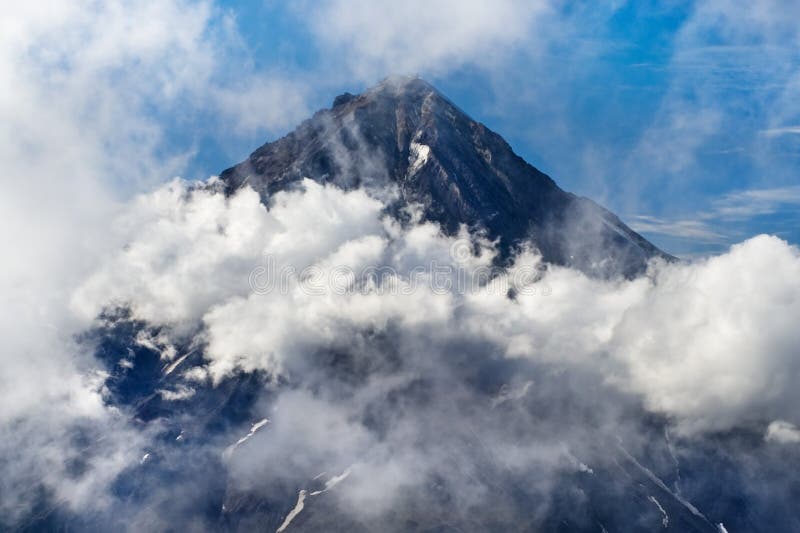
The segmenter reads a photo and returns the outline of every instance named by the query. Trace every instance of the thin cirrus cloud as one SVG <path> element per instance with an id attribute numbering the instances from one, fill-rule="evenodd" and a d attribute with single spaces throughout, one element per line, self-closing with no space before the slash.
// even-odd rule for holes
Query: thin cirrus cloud
<path id="1" fill-rule="evenodd" d="M 781 210 L 791 208 L 800 204 L 800 186 L 790 186 L 777 188 L 755 189 L 729 193 L 714 203 L 714 210 L 711 216 L 729 220 L 744 219 L 756 216 L 773 214 Z"/>
<path id="2" fill-rule="evenodd" d="M 634 215 L 630 217 L 631 225 L 635 230 L 650 234 L 662 235 L 700 242 L 720 245 L 731 242 L 742 233 L 741 225 L 746 224 L 755 218 L 791 212 L 800 204 L 800 186 L 744 190 L 726 194 L 712 202 L 709 210 L 698 214 L 692 219 L 674 219 L 662 218 L 649 215 Z"/>
<path id="3" fill-rule="evenodd" d="M 725 235 L 711 229 L 705 221 L 699 220 L 669 220 L 649 215 L 634 215 L 629 218 L 629 222 L 632 228 L 638 232 L 684 238 L 702 242 L 718 243 L 726 240 Z"/>
<path id="4" fill-rule="evenodd" d="M 671 53 L 663 68 L 665 92 L 648 126 L 642 130 L 630 154 L 623 163 L 624 189 L 622 196 L 631 201 L 622 211 L 639 212 L 657 195 L 671 207 L 659 208 L 664 223 L 651 234 L 670 234 L 691 238 L 680 213 L 686 213 L 688 203 L 700 213 L 711 211 L 710 219 L 720 216 L 720 191 L 728 190 L 733 197 L 737 190 L 781 188 L 791 181 L 795 162 L 773 139 L 797 134 L 796 94 L 799 71 L 795 60 L 800 34 L 791 20 L 798 14 L 796 3 L 770 0 L 758 1 L 744 6 L 725 0 L 695 2 L 671 38 Z M 707 229 L 715 233 L 723 230 L 712 223 Z M 700 239 L 708 238 L 704 228 L 697 234 Z M 697 216 L 690 225 L 699 225 L 703 217 Z"/>
<path id="5" fill-rule="evenodd" d="M 768 137 L 778 137 L 786 135 L 800 135 L 800 126 L 784 126 L 782 127 L 778 127 L 761 130 L 762 134 Z"/>
<path id="6" fill-rule="evenodd" d="M 732 192 L 712 201 L 709 209 L 701 213 L 697 213 L 694 218 L 675 219 L 648 215 L 633 215 L 629 217 L 631 227 L 637 231 L 647 234 L 667 236 L 695 243 L 706 243 L 718 247 L 728 245 L 747 233 L 747 226 L 759 217 L 766 217 L 775 215 L 784 216 L 794 212 L 800 203 L 800 186 L 781 187 L 745 190 Z"/>

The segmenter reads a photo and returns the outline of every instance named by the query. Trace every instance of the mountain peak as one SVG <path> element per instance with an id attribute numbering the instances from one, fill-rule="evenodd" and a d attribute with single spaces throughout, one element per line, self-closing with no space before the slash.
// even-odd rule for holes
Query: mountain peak
<path id="1" fill-rule="evenodd" d="M 414 108 L 420 109 L 426 102 L 430 105 L 435 102 L 458 109 L 454 104 L 432 85 L 420 77 L 412 76 L 391 76 L 384 79 L 376 85 L 357 95 L 347 92 L 343 93 L 334 99 L 331 111 L 338 113 L 348 113 L 360 108 L 371 105 L 394 109 L 401 108 L 409 109 Z M 459 108 L 458 113 L 464 114 Z"/>
<path id="2" fill-rule="evenodd" d="M 392 186 L 401 192 L 395 211 L 411 202 L 422 205 L 425 218 L 440 224 L 445 232 L 455 233 L 462 224 L 482 230 L 498 241 L 502 255 L 507 255 L 520 245 L 533 244 L 548 262 L 573 266 L 593 275 L 632 275 L 643 270 L 649 257 L 666 255 L 620 221 L 616 216 L 591 201 L 562 191 L 551 178 L 521 159 L 501 137 L 466 114 L 429 83 L 417 76 L 392 76 L 358 95 L 347 93 L 335 97 L 332 108 L 319 111 L 287 136 L 258 148 L 247 160 L 220 174 L 229 192 L 247 183 L 259 192 L 266 204 L 273 193 L 291 187 L 305 177 L 344 188 L 365 187 L 375 189 Z"/>
<path id="3" fill-rule="evenodd" d="M 366 90 L 364 94 L 386 93 L 390 93 L 396 96 L 408 96 L 423 95 L 426 93 L 435 93 L 440 94 L 438 90 L 431 84 L 419 76 L 401 75 L 393 75 L 385 78 L 376 85 Z"/>

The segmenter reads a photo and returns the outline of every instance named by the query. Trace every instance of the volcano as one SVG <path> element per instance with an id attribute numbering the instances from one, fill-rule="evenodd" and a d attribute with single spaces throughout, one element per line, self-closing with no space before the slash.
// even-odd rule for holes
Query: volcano
<path id="1" fill-rule="evenodd" d="M 292 188 L 305 178 L 349 189 L 363 187 L 377 191 L 389 189 L 398 192 L 392 210 L 398 217 L 409 204 L 421 205 L 424 219 L 440 224 L 445 232 L 455 233 L 462 224 L 497 241 L 502 256 L 507 257 L 521 246 L 532 246 L 540 252 L 545 262 L 572 267 L 597 277 L 632 276 L 642 272 L 653 257 L 673 259 L 622 222 L 617 216 L 590 200 L 562 190 L 553 180 L 518 156 L 501 136 L 474 120 L 431 85 L 418 77 L 392 77 L 359 95 L 343 94 L 334 99 L 332 108 L 319 111 L 292 132 L 255 150 L 248 159 L 220 173 L 229 194 L 246 184 L 258 191 L 266 204 L 274 193 Z"/>

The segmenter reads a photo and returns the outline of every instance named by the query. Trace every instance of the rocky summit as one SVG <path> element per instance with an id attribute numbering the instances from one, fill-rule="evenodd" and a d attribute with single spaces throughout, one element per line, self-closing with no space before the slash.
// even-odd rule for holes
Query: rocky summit
<path id="1" fill-rule="evenodd" d="M 248 183 L 267 201 L 276 192 L 290 188 L 305 178 L 346 188 L 364 187 L 379 190 L 386 187 L 398 192 L 392 208 L 399 215 L 408 204 L 421 204 L 425 219 L 439 223 L 446 233 L 454 233 L 463 224 L 498 241 L 501 253 L 506 256 L 521 245 L 534 245 L 546 262 L 574 267 L 592 276 L 631 276 L 643 271 L 652 257 L 672 258 L 623 223 L 617 216 L 592 201 L 562 190 L 552 179 L 519 157 L 502 137 L 468 115 L 426 81 L 412 77 L 392 77 L 359 95 L 346 93 L 335 98 L 332 109 L 321 110 L 283 138 L 259 147 L 248 159 L 220 174 L 229 193 Z"/>

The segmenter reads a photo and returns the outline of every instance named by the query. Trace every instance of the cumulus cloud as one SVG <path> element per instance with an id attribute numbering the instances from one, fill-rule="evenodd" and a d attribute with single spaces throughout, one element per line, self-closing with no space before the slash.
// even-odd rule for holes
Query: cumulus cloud
<path id="1" fill-rule="evenodd" d="M 382 215 L 381 203 L 360 190 L 347 192 L 306 180 L 301 190 L 276 194 L 268 210 L 248 187 L 227 199 L 209 187 L 189 190 L 178 181 L 138 200 L 121 220 L 129 227 L 123 251 L 76 293 L 75 300 L 90 318 L 111 302 L 130 306 L 135 317 L 157 324 L 203 321 L 210 372 L 218 380 L 237 369 L 280 374 L 318 347 L 352 349 L 356 332 L 398 329 L 410 338 L 436 338 L 437 344 L 456 339 L 489 342 L 509 358 L 525 358 L 562 367 L 592 368 L 622 389 L 640 394 L 650 408 L 676 418 L 683 429 L 715 430 L 790 414 L 787 410 L 796 400 L 791 383 L 799 369 L 792 350 L 800 341 L 791 319 L 800 311 L 800 253 L 776 237 L 761 236 L 732 247 L 728 253 L 693 263 L 653 264 L 648 276 L 629 281 L 599 281 L 569 269 L 550 266 L 544 271 L 535 252 L 521 253 L 510 268 L 500 273 L 490 270 L 494 250 L 489 242 L 472 243 L 480 255 L 451 255 L 458 238 L 443 236 L 435 225 L 423 222 L 404 228 Z M 358 276 L 372 265 L 388 267 L 390 276 L 354 290 Z M 256 291 L 247 280 L 269 260 L 271 281 L 269 291 Z M 432 264 L 467 277 L 463 282 L 436 286 Z M 488 274 L 481 284 L 474 281 L 481 273 Z M 513 300 L 507 295 L 510 288 L 518 289 Z M 413 276 L 417 267 L 423 267 L 422 277 Z"/>
<path id="2" fill-rule="evenodd" d="M 108 231 L 107 222 L 132 192 L 147 188 L 186 167 L 193 147 L 173 144 L 164 115 L 175 106 L 184 109 L 181 119 L 194 124 L 207 119 L 208 109 L 215 109 L 213 128 L 232 120 L 250 130 L 284 126 L 304 112 L 303 92 L 279 78 L 256 74 L 243 60 L 242 68 L 232 66 L 231 59 L 245 56 L 232 26 L 207 2 L 122 0 L 111 2 L 55 2 L 7 7 L 0 25 L 0 146 L 0 158 L 3 162 L 0 241 L 5 253 L 0 288 L 7 301 L 0 315 L 0 406 L 0 428 L 11 437 L 4 439 L 4 457 L 20 465 L 7 471 L 3 501 L 4 517 L 12 517 L 39 504 L 23 487 L 37 480 L 60 501 L 78 501 L 84 509 L 108 503 L 100 492 L 126 465 L 125 459 L 135 456 L 140 438 L 116 438 L 127 431 L 126 417 L 107 409 L 102 381 L 85 379 L 99 365 L 88 348 L 76 344 L 74 338 L 89 322 L 69 308 L 72 291 L 108 252 L 120 245 Z M 229 93 L 238 89 L 228 75 L 235 67 L 237 84 L 254 90 L 269 88 L 255 110 L 253 98 L 233 103 Z M 103 437 L 103 444 L 87 446 L 83 440 Z M 72 446 L 83 446 L 83 455 Z"/>
<path id="3" fill-rule="evenodd" d="M 106 309 L 129 308 L 129 319 L 150 328 L 131 335 L 131 343 L 152 353 L 171 385 L 157 383 L 152 392 L 167 404 L 179 406 L 220 393 L 244 375 L 266 376 L 249 417 L 271 421 L 241 441 L 242 430 L 224 432 L 199 448 L 204 457 L 227 457 L 226 509 L 252 513 L 243 502 L 262 497 L 290 512 L 299 489 L 308 492 L 301 520 L 316 520 L 313 509 L 325 501 L 350 516 L 383 528 L 387 509 L 424 507 L 431 486 L 440 486 L 465 509 L 492 501 L 510 518 L 523 511 L 490 489 L 507 476 L 537 478 L 524 492 L 542 504 L 533 514 L 544 519 L 565 475 L 602 475 L 607 461 L 623 461 L 641 473 L 645 467 L 629 458 L 649 439 L 638 410 L 664 417 L 664 424 L 682 439 L 695 439 L 721 431 L 758 430 L 771 420 L 795 420 L 798 334 L 792 320 L 800 310 L 800 252 L 775 237 L 761 236 L 735 246 L 727 254 L 694 263 L 653 263 L 647 276 L 632 280 L 598 280 L 567 268 L 543 265 L 534 250 L 521 251 L 506 269 L 496 268 L 494 244 L 464 230 L 448 238 L 437 226 L 412 215 L 403 224 L 386 215 L 385 204 L 362 189 L 348 191 L 306 180 L 298 188 L 273 195 L 266 206 L 248 186 L 224 196 L 216 179 L 194 185 L 177 180 L 134 200 L 118 214 L 111 233 L 118 248 L 71 294 L 71 308 L 84 324 Z M 322 471 L 352 473 L 328 492 L 316 477 Z M 157 446 L 156 457 L 176 454 L 139 433 L 139 447 Z M 787 439 L 791 426 L 769 429 L 767 440 Z M 142 361 L 122 357 L 132 373 Z M 613 453 L 616 437 L 625 447 Z M 156 492 L 150 504 L 163 505 Z"/>
<path id="4" fill-rule="evenodd" d="M 760 236 L 735 246 L 726 254 L 686 266 L 669 266 L 656 273 L 655 282 L 645 298 L 632 307 L 619 323 L 611 350 L 627 364 L 629 385 L 645 395 L 650 406 L 685 420 L 689 427 L 724 429 L 752 420 L 789 414 L 797 398 L 791 383 L 799 369 L 794 349 L 800 342 L 800 337 L 790 324 L 800 301 L 799 286 L 793 281 L 800 272 L 800 256 L 797 249 L 774 237 Z"/>

